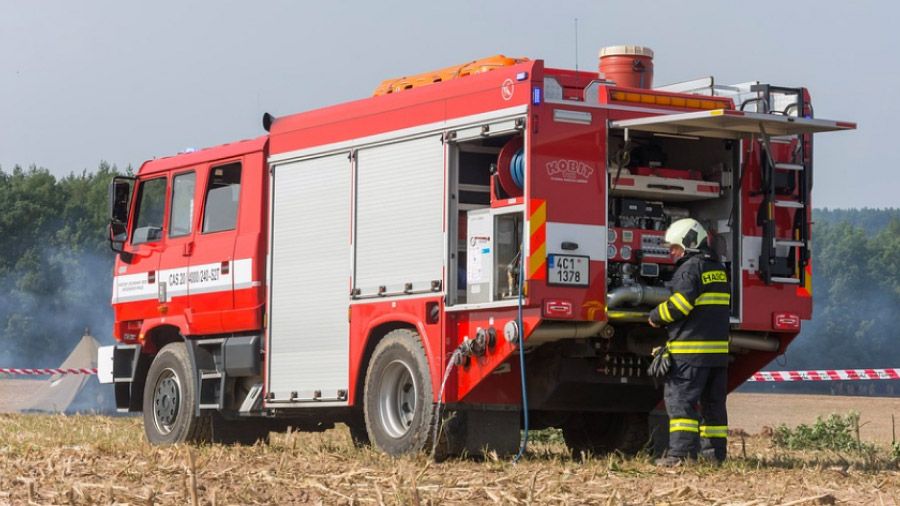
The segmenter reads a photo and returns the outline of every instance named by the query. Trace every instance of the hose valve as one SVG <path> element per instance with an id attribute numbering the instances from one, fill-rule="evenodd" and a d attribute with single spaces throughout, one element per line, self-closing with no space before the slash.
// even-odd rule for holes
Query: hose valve
<path id="1" fill-rule="evenodd" d="M 519 340 L 520 332 L 518 324 L 515 320 L 509 320 L 504 326 L 504 337 L 508 343 L 513 344 L 517 344 Z"/>

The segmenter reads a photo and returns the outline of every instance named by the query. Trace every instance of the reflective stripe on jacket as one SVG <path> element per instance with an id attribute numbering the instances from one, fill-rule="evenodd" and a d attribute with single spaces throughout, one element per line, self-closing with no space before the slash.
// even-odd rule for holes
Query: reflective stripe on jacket
<path id="1" fill-rule="evenodd" d="M 718 367 L 727 365 L 731 290 L 725 266 L 708 255 L 694 254 L 682 260 L 670 283 L 673 294 L 650 312 L 650 319 L 656 324 L 666 326 L 669 336 L 668 348 L 674 361 L 682 361 L 692 365 Z"/>

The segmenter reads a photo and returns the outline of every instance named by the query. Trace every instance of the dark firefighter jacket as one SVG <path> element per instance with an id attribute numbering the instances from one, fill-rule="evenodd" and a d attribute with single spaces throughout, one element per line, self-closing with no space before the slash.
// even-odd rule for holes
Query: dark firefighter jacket
<path id="1" fill-rule="evenodd" d="M 725 266 L 710 256 L 701 252 L 685 257 L 675 273 L 670 284 L 673 294 L 650 312 L 650 318 L 655 324 L 667 327 L 669 337 L 667 347 L 674 361 L 696 366 L 725 367 L 728 363 L 728 340 L 730 324 L 730 286 Z"/>

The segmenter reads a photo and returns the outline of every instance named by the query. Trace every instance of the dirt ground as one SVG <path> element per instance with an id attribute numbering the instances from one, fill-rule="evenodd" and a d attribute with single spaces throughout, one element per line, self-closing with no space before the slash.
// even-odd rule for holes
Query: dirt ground
<path id="1" fill-rule="evenodd" d="M 269 443 L 246 447 L 229 447 L 218 445 L 155 447 L 145 443 L 140 418 L 46 415 L 0 415 L 0 505 L 39 504 L 200 504 L 204 505 L 249 504 L 477 504 L 726 505 L 761 506 L 767 505 L 864 504 L 900 506 L 900 468 L 885 445 L 875 454 L 860 455 L 829 452 L 793 452 L 775 448 L 768 436 L 731 437 L 729 449 L 732 459 L 720 468 L 698 463 L 675 469 L 657 469 L 646 454 L 631 459 L 613 455 L 578 461 L 572 459 L 556 433 L 543 433 L 519 464 L 512 464 L 508 459 L 454 460 L 436 464 L 424 456 L 391 458 L 370 448 L 354 448 L 345 426 L 321 433 L 273 434 Z M 768 410 L 767 425 L 773 423 L 775 413 L 783 420 L 813 421 L 816 413 L 862 411 L 864 421 L 878 411 L 878 400 L 849 398 L 825 399 L 837 403 L 832 405 L 810 396 L 800 396 L 791 401 L 779 397 L 737 394 L 732 398 L 733 424 L 748 427 Z"/>
<path id="2" fill-rule="evenodd" d="M 878 397 L 860 397 L 784 394 L 780 395 L 766 394 L 734 393 L 728 397 L 729 424 L 730 428 L 741 428 L 751 434 L 760 433 L 764 427 L 774 427 L 781 424 L 794 427 L 801 423 L 810 424 L 814 423 L 817 417 L 826 417 L 831 413 L 845 414 L 852 410 L 860 413 L 860 436 L 863 440 L 881 443 L 892 443 L 894 430 L 900 432 L 900 398 Z M 895 430 L 892 424 L 892 414 L 897 426 Z"/>

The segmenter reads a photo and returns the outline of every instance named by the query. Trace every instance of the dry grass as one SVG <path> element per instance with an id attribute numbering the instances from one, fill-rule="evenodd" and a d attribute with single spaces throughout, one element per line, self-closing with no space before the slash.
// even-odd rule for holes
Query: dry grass
<path id="1" fill-rule="evenodd" d="M 886 458 L 860 459 L 845 455 L 775 451 L 769 438 L 758 436 L 746 438 L 732 438 L 730 451 L 735 458 L 720 469 L 698 464 L 675 470 L 657 470 L 647 456 L 628 460 L 614 456 L 575 462 L 566 456 L 565 448 L 557 442 L 536 443 L 522 463 L 515 465 L 499 460 L 430 463 L 424 456 L 393 459 L 370 449 L 354 449 L 344 428 L 317 434 L 274 435 L 271 444 L 248 447 L 152 447 L 145 442 L 139 418 L 2 415 L 0 419 L 0 504 L 319 504 L 649 504 L 666 505 L 717 504 L 767 505 L 832 504 L 900 504 L 900 474 L 895 463 Z"/>

